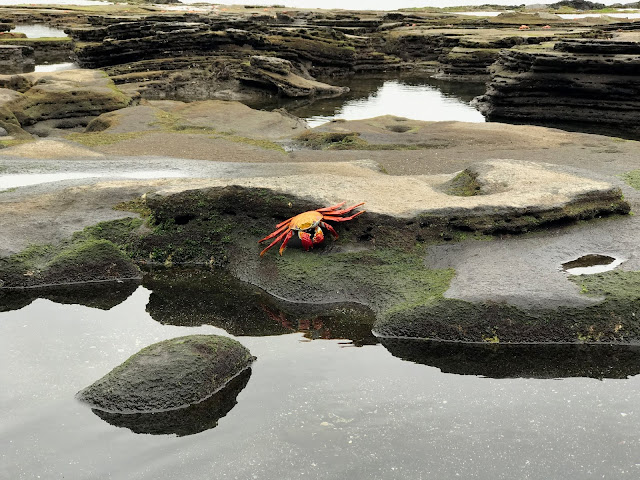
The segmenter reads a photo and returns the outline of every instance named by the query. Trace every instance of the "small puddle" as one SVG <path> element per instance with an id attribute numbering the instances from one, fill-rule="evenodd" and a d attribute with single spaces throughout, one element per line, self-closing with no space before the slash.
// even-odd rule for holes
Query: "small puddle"
<path id="1" fill-rule="evenodd" d="M 605 255 L 595 254 L 588 254 L 571 261 L 562 264 L 562 269 L 567 273 L 573 275 L 593 274 L 600 273 L 612 270 L 621 264 L 624 260 Z"/>
<path id="2" fill-rule="evenodd" d="M 34 70 L 36 73 L 40 72 L 44 73 L 45 72 L 54 72 L 79 68 L 77 64 L 70 62 L 65 63 L 51 64 L 36 65 Z"/>
<path id="3" fill-rule="evenodd" d="M 13 29 L 9 31 L 12 33 L 23 33 L 29 38 L 60 38 L 67 37 L 67 35 L 62 29 L 51 27 L 45 25 L 39 24 L 27 24 L 23 25 L 18 25 Z"/>

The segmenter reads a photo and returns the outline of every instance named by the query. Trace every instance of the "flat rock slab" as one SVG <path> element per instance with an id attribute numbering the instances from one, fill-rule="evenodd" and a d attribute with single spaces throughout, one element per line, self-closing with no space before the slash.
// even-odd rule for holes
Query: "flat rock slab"
<path id="1" fill-rule="evenodd" d="M 494 160 L 474 165 L 468 169 L 482 186 L 478 195 L 460 196 L 447 193 L 450 182 L 455 179 L 457 175 L 413 176 L 390 176 L 360 165 L 336 163 L 331 173 L 325 173 L 318 163 L 300 168 L 292 167 L 290 175 L 276 176 L 248 177 L 233 179 L 207 179 L 176 182 L 172 186 L 156 193 L 167 195 L 191 189 L 230 185 L 236 185 L 253 188 L 265 188 L 306 198 L 312 197 L 320 205 L 344 201 L 356 203 L 365 202 L 368 211 L 400 217 L 413 217 L 423 214 L 449 216 L 509 215 L 517 211 L 524 213 L 551 211 L 583 200 L 620 198 L 620 190 L 607 183 L 593 180 L 565 172 L 551 165 L 505 160 Z"/>
<path id="2" fill-rule="evenodd" d="M 45 159 L 49 158 L 62 159 L 80 159 L 103 158 L 104 155 L 74 143 L 63 140 L 44 139 L 39 141 L 24 143 L 1 150 L 3 155 L 9 157 L 31 159 Z"/>
<path id="3" fill-rule="evenodd" d="M 146 347 L 90 386 L 78 393 L 78 398 L 96 409 L 116 413 L 147 413 L 169 411 L 187 407 L 205 400 L 227 385 L 231 380 L 249 367 L 254 359 L 246 348 L 231 338 L 213 335 L 192 335 L 163 341 Z"/>

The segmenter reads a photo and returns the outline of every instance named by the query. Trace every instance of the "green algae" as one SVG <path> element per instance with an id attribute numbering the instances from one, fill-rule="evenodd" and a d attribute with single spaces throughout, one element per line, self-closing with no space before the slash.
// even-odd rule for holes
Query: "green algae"
<path id="1" fill-rule="evenodd" d="M 447 185 L 445 189 L 445 193 L 456 196 L 474 196 L 479 194 L 481 187 L 477 179 L 477 174 L 464 170 L 455 176 Z"/>
<path id="2" fill-rule="evenodd" d="M 394 143 L 370 143 L 361 137 L 359 132 L 325 132 L 305 131 L 294 139 L 298 144 L 306 148 L 318 150 L 361 150 L 365 151 L 410 150 L 419 150 L 443 148 L 447 145 L 441 142 L 406 144 L 402 143 L 398 144 Z"/>
<path id="3" fill-rule="evenodd" d="M 637 190 L 640 190 L 640 170 L 632 170 L 622 175 L 622 177 L 625 181 L 626 183 L 632 187 Z"/>
<path id="4" fill-rule="evenodd" d="M 139 277 L 139 271 L 125 252 L 128 238 L 134 230 L 141 226 L 142 220 L 131 218 L 100 223 L 76 233 L 68 240 L 56 245 L 51 244 L 31 245 L 22 251 L 7 258 L 0 258 L 0 287 L 24 287 L 106 280 L 120 278 L 130 278 Z"/>

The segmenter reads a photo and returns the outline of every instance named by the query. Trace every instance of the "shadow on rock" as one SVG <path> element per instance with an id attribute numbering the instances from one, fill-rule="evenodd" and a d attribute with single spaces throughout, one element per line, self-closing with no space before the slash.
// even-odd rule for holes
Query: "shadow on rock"
<path id="1" fill-rule="evenodd" d="M 202 432 L 216 427 L 220 419 L 228 414 L 237 403 L 237 397 L 247 384 L 251 375 L 251 369 L 248 368 L 232 380 L 221 390 L 202 402 L 180 409 L 163 412 L 149 413 L 139 413 L 125 414 L 108 412 L 92 408 L 92 412 L 105 421 L 113 426 L 127 428 L 133 432 L 141 434 L 186 436 Z"/>
<path id="2" fill-rule="evenodd" d="M 352 341 L 355 346 L 371 345 L 379 342 L 370 330 L 376 318 L 370 309 L 356 304 L 329 304 L 325 305 L 288 303 L 277 299 L 259 288 L 236 279 L 223 270 L 185 269 L 174 268 L 170 270 L 156 270 L 145 275 L 143 285 L 152 291 L 146 310 L 159 323 L 180 326 L 198 326 L 206 324 L 221 328 L 235 336 L 267 336 L 303 332 L 307 339 L 344 339 Z"/>
<path id="3" fill-rule="evenodd" d="M 546 379 L 576 377 L 607 378 L 623 379 L 640 373 L 640 347 L 609 345 L 556 345 L 522 345 L 474 344 L 385 338 L 379 340 L 391 354 L 404 360 L 435 367 L 446 373 L 465 375 L 476 375 L 491 378 L 535 378 Z"/>
<path id="4" fill-rule="evenodd" d="M 36 299 L 41 298 L 60 304 L 76 304 L 107 311 L 123 302 L 137 289 L 140 283 L 137 279 L 128 281 L 88 283 L 75 285 L 65 285 L 48 287 L 24 289 L 0 289 L 0 312 L 17 310 L 29 305 Z"/>

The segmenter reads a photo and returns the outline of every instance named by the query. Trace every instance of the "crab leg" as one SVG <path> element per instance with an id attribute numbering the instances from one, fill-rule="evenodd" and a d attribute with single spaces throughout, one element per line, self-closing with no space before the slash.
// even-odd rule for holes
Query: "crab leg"
<path id="1" fill-rule="evenodd" d="M 279 228 L 290 222 L 294 217 L 290 217 L 290 218 L 276 225 L 276 228 Z"/>
<path id="2" fill-rule="evenodd" d="M 286 235 L 279 250 L 280 257 L 281 256 L 282 256 L 287 244 L 292 237 L 294 233 L 294 231 L 293 230 L 289 230 L 286 234 Z"/>
<path id="3" fill-rule="evenodd" d="M 325 228 L 333 235 L 334 239 L 337 239 L 338 238 L 338 234 L 334 228 L 329 224 L 321 221 L 319 225 L 324 228 Z"/>
<path id="4" fill-rule="evenodd" d="M 288 225 L 284 225 L 276 229 L 277 230 L 273 232 L 264 238 L 258 241 L 258 243 L 260 243 L 264 241 L 274 237 L 274 236 L 278 235 L 284 231 L 288 228 Z"/>
<path id="5" fill-rule="evenodd" d="M 327 215 L 323 216 L 323 220 L 328 221 L 344 222 L 345 221 L 351 220 L 356 217 L 366 212 L 364 210 L 356 213 L 355 214 L 348 217 L 337 217 L 329 216 Z"/>
<path id="6" fill-rule="evenodd" d="M 366 202 L 361 202 L 361 203 L 348 207 L 345 209 L 341 210 L 327 211 L 326 214 L 329 215 L 340 215 L 351 212 L 354 209 L 362 205 Z"/>
<path id="7" fill-rule="evenodd" d="M 339 209 L 337 208 L 341 207 L 346 204 L 346 201 L 329 207 L 320 208 L 315 211 L 322 213 L 323 212 L 328 212 L 332 210 Z"/>
<path id="8" fill-rule="evenodd" d="M 292 231 L 290 230 L 282 233 L 270 244 L 264 249 L 260 252 L 260 256 L 263 256 L 266 252 L 283 238 L 290 232 L 292 236 Z"/>

